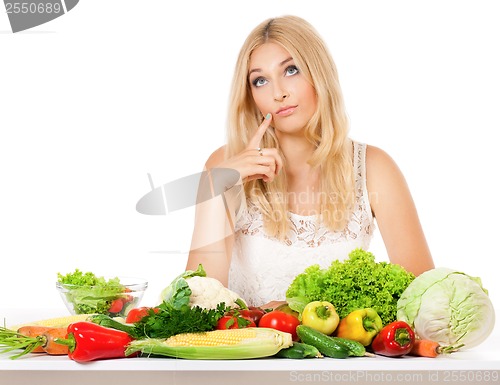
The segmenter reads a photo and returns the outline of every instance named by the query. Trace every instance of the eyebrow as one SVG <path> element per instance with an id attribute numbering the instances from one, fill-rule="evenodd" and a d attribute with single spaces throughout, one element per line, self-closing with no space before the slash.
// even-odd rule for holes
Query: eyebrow
<path id="1" fill-rule="evenodd" d="M 279 66 L 283 66 L 284 65 L 288 62 L 294 59 L 291 57 L 288 58 L 279 63 Z M 248 75 L 252 74 L 254 72 L 262 72 L 262 69 L 260 68 L 257 68 L 250 70 Z"/>

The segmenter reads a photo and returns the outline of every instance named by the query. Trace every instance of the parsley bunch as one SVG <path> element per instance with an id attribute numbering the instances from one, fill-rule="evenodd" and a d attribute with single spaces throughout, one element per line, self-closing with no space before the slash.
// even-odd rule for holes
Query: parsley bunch
<path id="1" fill-rule="evenodd" d="M 157 307 L 160 309 L 157 313 L 152 310 L 138 322 L 134 324 L 134 336 L 137 338 L 168 338 L 173 335 L 181 333 L 210 331 L 215 329 L 218 321 L 230 308 L 223 303 L 218 304 L 217 309 L 204 309 L 198 306 L 193 307 L 183 306 L 177 308 L 166 302 L 164 302 Z"/>

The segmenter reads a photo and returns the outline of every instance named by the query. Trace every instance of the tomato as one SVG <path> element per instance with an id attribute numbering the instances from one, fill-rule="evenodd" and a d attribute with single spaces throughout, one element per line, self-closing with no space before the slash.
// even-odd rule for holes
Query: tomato
<path id="1" fill-rule="evenodd" d="M 158 308 L 146 307 L 139 307 L 137 308 L 131 309 L 128 314 L 125 322 L 128 323 L 134 323 L 138 322 L 144 317 L 148 315 L 151 309 L 156 313 L 160 312 Z"/>
<path id="2" fill-rule="evenodd" d="M 126 296 L 122 298 L 123 303 L 126 304 L 133 301 L 134 299 L 135 298 L 131 295 L 126 295 Z"/>
<path id="3" fill-rule="evenodd" d="M 109 313 L 119 313 L 122 309 L 124 304 L 121 298 L 120 298 L 112 301 L 109 309 L 108 310 Z"/>
<path id="4" fill-rule="evenodd" d="M 250 327 L 256 327 L 256 323 L 249 318 L 250 317 L 230 315 L 225 315 L 218 320 L 217 327 L 218 330 L 233 329 L 243 328 Z"/>
<path id="5" fill-rule="evenodd" d="M 235 311 L 235 314 L 239 314 L 243 317 L 251 319 L 256 325 L 257 325 L 260 319 L 266 312 L 262 309 L 258 307 L 249 307 L 248 309 L 244 309 Z"/>
<path id="6" fill-rule="evenodd" d="M 298 341 L 298 337 L 296 332 L 296 328 L 301 324 L 298 318 L 291 314 L 288 314 L 282 311 L 278 310 L 274 310 L 262 316 L 259 322 L 258 326 L 272 328 L 284 332 L 291 333 L 294 341 Z"/>

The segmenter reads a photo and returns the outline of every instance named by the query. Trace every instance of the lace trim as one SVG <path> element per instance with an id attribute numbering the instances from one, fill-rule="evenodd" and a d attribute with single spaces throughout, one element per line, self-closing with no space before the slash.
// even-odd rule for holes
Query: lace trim
<path id="1" fill-rule="evenodd" d="M 365 165 L 366 145 L 360 143 L 354 142 L 354 155 L 355 179 L 356 200 L 355 207 L 350 220 L 346 227 L 343 231 L 332 232 L 321 223 L 321 219 L 316 216 L 304 216 L 289 212 L 289 217 L 291 224 L 290 233 L 284 240 L 280 242 L 290 246 L 313 248 L 325 244 L 331 244 L 356 239 L 360 236 L 366 235 L 371 236 L 374 230 L 374 225 L 370 207 L 366 185 L 366 175 Z M 236 230 L 240 235 L 251 236 L 258 236 L 277 241 L 277 239 L 266 234 L 264 230 L 263 221 L 263 217 L 258 208 L 251 202 L 247 200 L 247 206 L 240 217 L 236 225 Z"/>

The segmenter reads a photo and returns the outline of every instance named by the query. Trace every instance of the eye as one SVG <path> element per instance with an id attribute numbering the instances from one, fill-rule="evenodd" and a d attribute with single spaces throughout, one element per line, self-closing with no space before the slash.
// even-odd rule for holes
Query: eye
<path id="1" fill-rule="evenodd" d="M 292 66 L 288 66 L 285 71 L 285 76 L 291 76 L 296 74 L 300 72 L 299 71 L 298 68 L 294 65 L 290 65 Z"/>
<path id="2" fill-rule="evenodd" d="M 252 81 L 252 84 L 256 87 L 260 87 L 266 84 L 267 82 L 267 80 L 266 79 L 262 77 L 258 77 Z"/>

